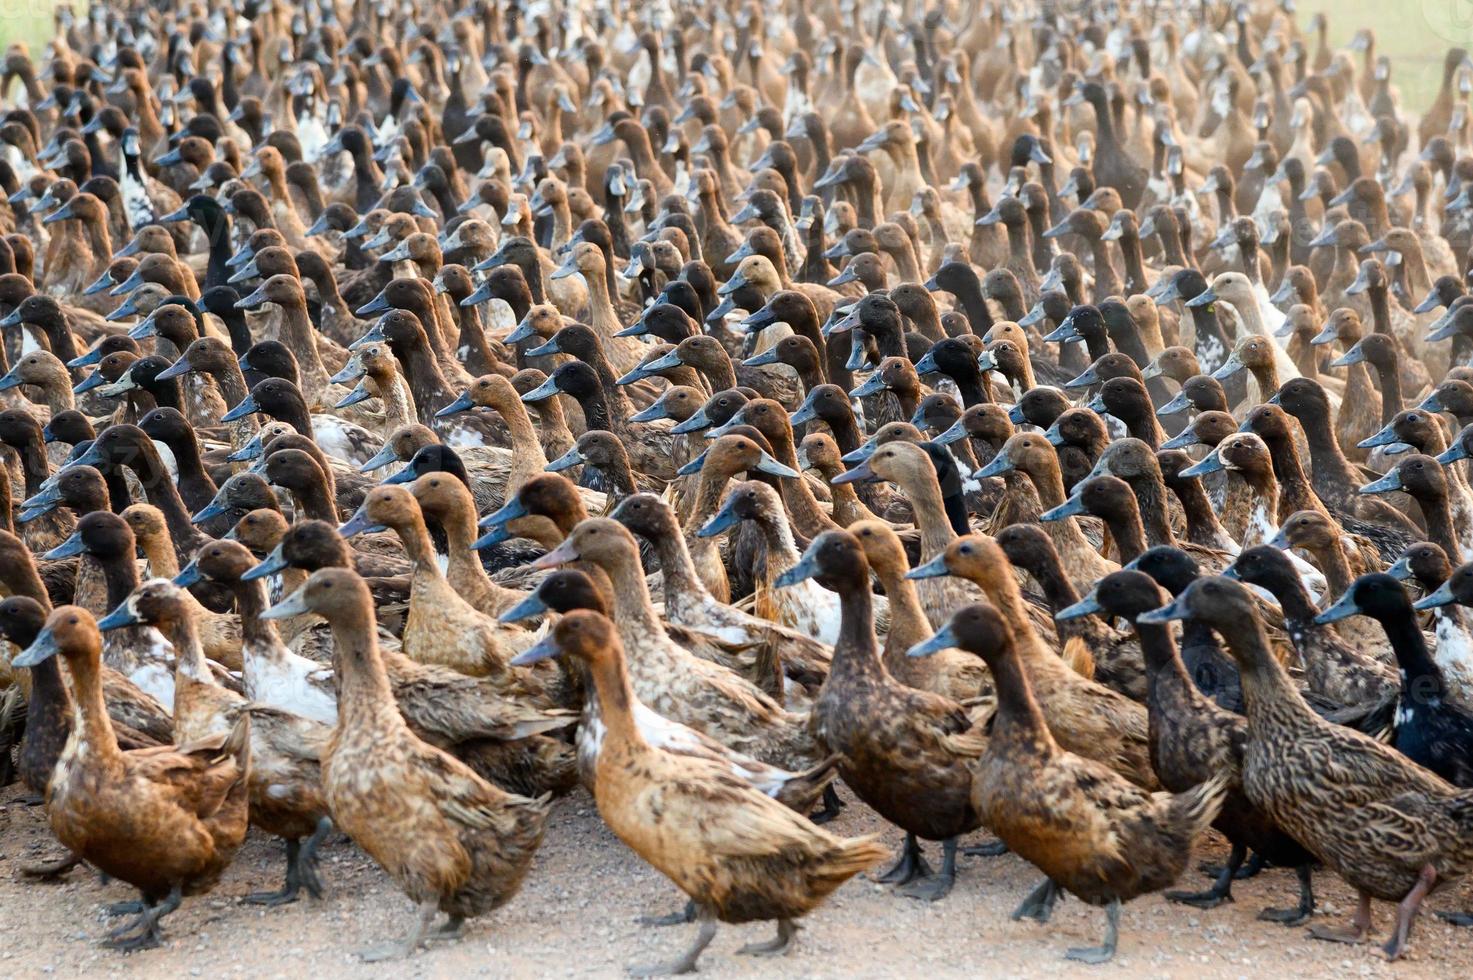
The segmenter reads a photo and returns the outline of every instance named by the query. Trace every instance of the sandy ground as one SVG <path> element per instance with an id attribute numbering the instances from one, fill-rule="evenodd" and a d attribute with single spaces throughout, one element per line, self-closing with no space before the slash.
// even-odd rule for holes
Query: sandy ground
<path id="1" fill-rule="evenodd" d="M 127 956 L 99 948 L 103 904 L 136 897 L 120 883 L 102 885 L 90 870 L 76 869 L 60 884 L 38 884 L 20 879 L 18 866 L 60 853 L 38 807 L 25 807 L 12 786 L 0 799 L 0 903 L 7 935 L 0 947 L 0 975 L 19 978 L 97 974 L 119 977 L 200 976 L 300 977 L 621 976 L 626 965 L 668 959 L 689 944 L 694 927 L 644 928 L 634 922 L 638 915 L 671 911 L 682 903 L 674 887 L 630 852 L 603 825 L 589 796 L 581 792 L 556 803 L 542 848 L 520 895 L 500 911 L 474 922 L 462 941 L 386 966 L 358 964 L 354 951 L 405 933 L 412 907 L 374 864 L 339 834 L 323 850 L 323 875 L 330 890 L 326 900 L 264 910 L 239 904 L 239 895 L 277 886 L 282 864 L 279 843 L 254 832 L 215 893 L 186 900 L 183 908 L 165 921 L 165 946 Z M 723 927 L 701 961 L 701 976 L 815 977 L 1132 975 L 1219 978 L 1401 976 L 1467 976 L 1473 966 L 1473 934 L 1423 915 L 1404 960 L 1389 966 L 1375 946 L 1350 947 L 1311 940 L 1304 929 L 1257 922 L 1253 916 L 1265 905 L 1292 905 L 1297 893 L 1292 872 L 1274 869 L 1235 886 L 1236 903 L 1205 912 L 1145 896 L 1124 908 L 1119 954 L 1109 966 L 1085 967 L 1061 959 L 1066 947 L 1098 942 L 1103 914 L 1072 899 L 1061 903 L 1050 926 L 1011 922 L 1007 915 L 1037 881 L 1037 872 L 1012 855 L 992 859 L 964 858 L 959 883 L 950 897 L 935 906 L 908 900 L 862 877 L 851 880 L 805 921 L 795 949 L 781 960 L 757 960 L 735 955 L 739 945 L 769 936 L 766 925 Z M 879 831 L 894 845 L 900 837 L 844 791 L 850 805 L 831 827 L 846 836 Z M 1354 899 L 1344 884 L 1326 872 L 1316 879 L 1321 916 L 1347 919 Z M 1428 904 L 1435 909 L 1473 908 L 1473 886 L 1440 891 Z M 1227 852 L 1222 840 L 1211 834 L 1199 847 L 1199 857 L 1217 859 Z M 1376 905 L 1375 932 L 1383 938 L 1393 922 L 1391 906 Z M 1193 869 L 1183 879 L 1192 888 L 1207 881 Z"/>

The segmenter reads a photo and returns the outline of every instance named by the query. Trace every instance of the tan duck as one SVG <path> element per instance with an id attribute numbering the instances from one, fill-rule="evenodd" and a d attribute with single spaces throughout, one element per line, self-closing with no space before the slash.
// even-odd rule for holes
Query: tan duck
<path id="1" fill-rule="evenodd" d="M 992 538 L 976 534 L 956 540 L 934 559 L 908 573 L 913 578 L 959 575 L 974 581 L 1010 622 L 1017 650 L 1033 690 L 1055 739 L 1065 748 L 1105 764 L 1140 787 L 1153 790 L 1158 784 L 1149 759 L 1149 742 L 1145 709 L 1125 696 L 1080 676 L 1036 634 L 1029 622 L 1014 571 L 1004 552 Z"/>
<path id="2" fill-rule="evenodd" d="M 670 639 L 655 613 L 639 567 L 638 548 L 629 530 L 610 518 L 592 518 L 579 524 L 558 547 L 533 563 L 536 567 L 553 567 L 577 559 L 600 566 L 614 583 L 614 616 L 628 655 L 630 675 L 637 695 L 656 712 L 690 726 L 745 754 L 795 771 L 809 768 L 818 756 L 803 716 L 788 712 L 752 684 L 721 665 L 697 657 Z"/>
<path id="3" fill-rule="evenodd" d="M 53 612 L 35 642 L 12 661 L 17 667 L 33 666 L 58 653 L 65 659 L 76 704 L 76 726 L 47 789 L 47 814 L 52 830 L 66 847 L 106 874 L 138 888 L 143 899 L 138 917 L 111 931 L 108 943 L 118 949 L 146 948 L 160 944 L 159 921 L 178 908 L 184 895 L 211 891 L 245 839 L 249 805 L 249 720 L 243 717 L 229 734 L 183 745 L 121 752 L 108 715 L 99 675 L 102 642 L 92 615 L 78 606 L 62 606 Z"/>
<path id="4" fill-rule="evenodd" d="M 366 951 L 362 958 L 371 961 L 410 953 L 428 937 L 439 912 L 449 917 L 437 932 L 444 939 L 458 936 L 466 920 L 502 906 L 517 893 L 542 837 L 548 810 L 546 798 L 532 799 L 510 794 L 486 782 L 459 760 L 417 738 L 399 714 L 375 640 L 373 602 L 363 579 L 347 569 L 323 569 L 315 572 L 299 590 L 263 614 L 270 618 L 316 612 L 332 624 L 341 688 L 339 719 L 322 759 L 322 786 L 336 824 L 383 867 L 418 908 L 412 933 L 399 943 Z"/>
<path id="5" fill-rule="evenodd" d="M 797 931 L 793 920 L 807 913 L 845 880 L 883 860 L 884 848 L 869 838 L 845 840 L 825 832 L 744 781 L 725 764 L 669 751 L 648 743 L 635 719 L 636 696 L 613 623 L 594 611 L 576 611 L 563 618 L 549 639 L 528 651 L 523 660 L 565 653 L 586 665 L 593 682 L 605 733 L 598 756 L 595 797 L 601 815 L 616 835 L 692 897 L 700 927 L 695 943 L 675 962 L 633 971 L 637 976 L 690 972 L 716 932 L 716 921 L 777 920 L 776 939 L 744 948 L 746 952 L 767 955 L 786 951 Z"/>

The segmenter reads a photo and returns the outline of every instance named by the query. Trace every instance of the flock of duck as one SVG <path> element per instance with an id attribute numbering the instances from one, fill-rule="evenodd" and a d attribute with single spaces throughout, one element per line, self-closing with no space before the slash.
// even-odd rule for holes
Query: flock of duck
<path id="1" fill-rule="evenodd" d="M 467 921 L 513 900 L 543 839 L 552 797 L 586 788 L 610 830 L 690 899 L 662 922 L 699 925 L 690 949 L 639 974 L 691 972 L 720 923 L 775 922 L 776 936 L 743 952 L 784 953 L 804 913 L 890 855 L 874 838 L 841 838 L 821 827 L 854 797 L 906 836 L 883 880 L 911 899 L 942 900 L 962 872 L 957 857 L 1016 853 L 1043 873 L 1013 916 L 1045 922 L 1063 893 L 1106 911 L 1103 943 L 1067 955 L 1092 964 L 1114 955 L 1121 903 L 1174 885 L 1209 826 L 1232 846 L 1207 889 L 1166 891 L 1168 900 L 1210 910 L 1263 868 L 1294 869 L 1300 901 L 1261 917 L 1294 926 L 1315 916 L 1314 872 L 1338 874 L 1360 897 L 1350 928 L 1309 925 L 1317 938 L 1357 943 L 1371 936 L 1373 899 L 1397 904 L 1386 955 L 1401 955 L 1425 898 L 1473 869 L 1473 532 L 1472 57 L 1450 50 L 1436 97 L 1420 117 L 1405 111 L 1370 31 L 1333 50 L 1323 16 L 1302 33 L 1287 1 L 1049 5 L 793 0 L 617 6 L 456 0 L 240 3 L 62 4 L 41 57 L 13 45 L 0 75 L 0 594 L 0 773 L 40 804 L 65 855 L 26 873 L 55 878 L 82 863 L 139 891 L 106 943 L 124 951 L 158 945 L 165 916 L 218 884 L 252 826 L 284 843 L 282 888 L 244 898 L 268 906 L 332 893 L 317 854 L 330 833 L 351 837 L 416 906 L 408 936 L 364 955 L 390 957 L 459 935 Z"/>

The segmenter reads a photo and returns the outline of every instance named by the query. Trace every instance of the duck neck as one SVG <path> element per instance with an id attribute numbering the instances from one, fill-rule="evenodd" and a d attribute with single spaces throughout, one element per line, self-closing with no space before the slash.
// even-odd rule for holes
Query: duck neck
<path id="1" fill-rule="evenodd" d="M 399 374 L 397 370 L 391 369 L 386 372 L 374 373 L 369 374 L 384 406 L 384 418 L 383 434 L 386 439 L 399 428 L 417 421 L 417 417 L 413 395 L 407 383 Z"/>
<path id="2" fill-rule="evenodd" d="M 1141 521 L 1150 546 L 1176 546 L 1176 541 L 1170 526 L 1165 485 L 1159 480 L 1148 475 L 1130 482 L 1136 497 Z"/>
<path id="3" fill-rule="evenodd" d="M 211 686 L 217 686 L 206 659 L 199 637 L 198 625 L 187 610 L 180 610 L 173 620 L 168 623 L 165 632 L 174 649 L 176 673 L 195 682 Z M 175 714 L 179 713 L 177 702 L 184 685 L 176 685 L 176 697 Z"/>
<path id="4" fill-rule="evenodd" d="M 887 676 L 881 661 L 873 626 L 873 599 L 868 583 L 847 584 L 840 592 L 840 625 L 835 644 L 830 677 L 872 677 Z"/>
<path id="5" fill-rule="evenodd" d="M 663 628 L 653 606 L 639 561 L 637 550 L 632 550 L 627 554 L 621 554 L 607 564 L 602 566 L 613 584 L 615 601 L 615 617 L 620 626 L 621 632 L 639 632 L 651 636 L 664 636 Z"/>
<path id="6" fill-rule="evenodd" d="M 630 682 L 622 650 L 616 645 L 614 649 L 605 651 L 587 665 L 588 675 L 592 680 L 599 707 L 599 717 L 606 730 L 605 737 L 625 746 L 637 746 L 645 744 L 634 718 L 634 708 L 637 703 Z"/>
<path id="7" fill-rule="evenodd" d="M 1282 521 L 1298 510 L 1311 509 L 1329 516 L 1328 512 L 1315 494 L 1302 466 L 1297 449 L 1289 439 L 1277 437 L 1268 442 L 1274 471 L 1283 492 L 1279 495 L 1278 519 Z"/>
<path id="8" fill-rule="evenodd" d="M 990 734 L 992 745 L 990 751 L 999 751 L 1004 744 L 1013 752 L 1026 752 L 1032 755 L 1049 756 L 1055 753 L 1054 743 L 1026 677 L 1021 659 L 1013 651 L 1003 651 L 988 662 L 996 691 L 997 706 Z"/>
<path id="9" fill-rule="evenodd" d="M 323 392 L 329 385 L 329 375 L 322 362 L 317 349 L 314 329 L 304 304 L 287 303 L 282 305 L 281 329 L 282 341 L 288 345 L 296 357 L 300 370 L 303 392 Z"/>
<path id="10" fill-rule="evenodd" d="M 1377 617 L 1386 633 L 1396 657 L 1401 676 L 1403 697 L 1415 706 L 1442 700 L 1446 692 L 1445 682 L 1441 670 L 1432 659 L 1415 616 L 1409 607 L 1400 609 L 1384 617 Z"/>
<path id="11" fill-rule="evenodd" d="M 515 462 L 508 474 L 504 498 L 509 499 L 532 477 L 545 470 L 548 460 L 526 408 L 520 400 L 509 399 L 503 404 L 493 406 L 505 423 L 509 434 Z M 541 403 L 550 409 L 560 412 L 556 397 Z"/>
<path id="12" fill-rule="evenodd" d="M 1444 552 L 1455 559 L 1462 553 L 1453 519 L 1448 494 L 1444 492 L 1421 494 L 1417 497 L 1426 521 L 1428 539 L 1442 548 Z"/>
<path id="13" fill-rule="evenodd" d="M 654 541 L 664 579 L 664 590 L 667 612 L 683 607 L 709 609 L 716 602 L 700 578 L 692 561 L 686 541 L 677 524 L 672 518 L 670 527 L 664 528 Z"/>
<path id="14" fill-rule="evenodd" d="M 1120 564 L 1131 562 L 1147 549 L 1144 529 L 1138 508 L 1125 506 L 1117 509 L 1104 518 L 1117 548 Z"/>
<path id="15" fill-rule="evenodd" d="M 416 573 L 429 572 L 440 578 L 441 574 L 432 540 L 422 516 L 406 520 L 393 528 L 399 537 L 409 558 L 415 565 Z"/>
<path id="16" fill-rule="evenodd" d="M 89 652 L 80 656 L 69 658 L 67 664 L 72 680 L 72 692 L 74 699 L 74 722 L 68 743 L 69 753 L 86 759 L 94 766 L 116 760 L 121 763 L 121 754 L 105 701 L 101 676 L 101 664 L 98 652 Z"/>
<path id="17" fill-rule="evenodd" d="M 265 580 L 239 581 L 235 583 L 234 593 L 242 628 L 243 645 L 245 649 L 265 649 L 276 650 L 283 646 L 282 639 L 273 621 L 261 619 L 261 615 L 267 607 L 267 586 Z"/>
<path id="18" fill-rule="evenodd" d="M 1387 364 L 1375 364 L 1381 388 L 1381 424 L 1386 427 L 1403 409 L 1403 398 L 1400 373 L 1396 358 L 1392 357 Z"/>
<path id="19" fill-rule="evenodd" d="M 340 690 L 338 702 L 341 727 L 345 722 L 351 726 L 354 719 L 372 718 L 381 724 L 403 724 L 377 645 L 375 625 L 370 610 L 356 607 L 350 612 L 341 612 L 330 620 L 334 642 L 334 666 L 339 678 Z"/>
<path id="20" fill-rule="evenodd" d="M 179 574 L 177 557 L 166 532 L 138 535 L 137 542 L 145 558 L 149 576 L 172 579 Z"/>
<path id="21" fill-rule="evenodd" d="M 27 497 L 40 493 L 41 484 L 51 475 L 44 444 L 36 439 L 29 439 L 16 448 L 22 464 Z"/>
<path id="22" fill-rule="evenodd" d="M 907 480 L 902 486 L 912 504 L 916 525 L 921 531 L 923 560 L 930 560 L 941 554 L 958 535 L 947 512 L 939 486 L 935 479 L 923 473 L 920 478 Z"/>

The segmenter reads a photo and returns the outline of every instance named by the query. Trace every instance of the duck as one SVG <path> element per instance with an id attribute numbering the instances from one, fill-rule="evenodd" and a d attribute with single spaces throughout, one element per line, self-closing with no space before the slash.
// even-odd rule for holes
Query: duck
<path id="1" fill-rule="evenodd" d="M 1222 636 L 1241 671 L 1249 727 L 1242 768 L 1244 793 L 1325 865 L 1345 879 L 1359 894 L 1358 908 L 1349 930 L 1312 925 L 1310 935 L 1334 941 L 1363 941 L 1370 928 L 1373 899 L 1398 902 L 1397 924 L 1382 949 L 1390 960 L 1404 953 L 1412 923 L 1426 894 L 1448 879 L 1456 880 L 1471 858 L 1458 828 L 1465 794 L 1371 737 L 1324 720 L 1309 709 L 1270 650 L 1245 587 L 1220 577 L 1203 577 L 1165 607 L 1142 614 L 1137 621 L 1164 622 L 1185 618 L 1202 620 Z M 1351 778 L 1330 780 L 1306 760 L 1322 750 L 1357 765 Z M 1409 830 L 1421 842 L 1412 853 L 1405 845 L 1388 843 Z"/>
<path id="2" fill-rule="evenodd" d="M 1316 618 L 1324 622 L 1335 622 L 1356 614 L 1374 617 L 1390 639 L 1400 674 L 1400 694 L 1392 745 L 1407 757 L 1455 786 L 1466 787 L 1470 780 L 1463 744 L 1473 730 L 1473 715 L 1446 698 L 1447 686 L 1439 667 L 1431 657 L 1405 588 L 1393 577 L 1380 572 L 1359 577 L 1346 594 Z"/>
<path id="3" fill-rule="evenodd" d="M 99 673 L 103 643 L 94 617 L 79 606 L 62 606 L 53 611 L 33 643 L 11 661 L 15 666 L 32 667 L 58 655 L 63 656 L 76 702 L 76 729 L 63 750 L 46 793 L 48 819 L 58 840 L 88 863 L 137 888 L 141 897 L 136 916 L 110 932 L 107 944 L 122 950 L 150 948 L 161 944 L 160 921 L 180 906 L 185 895 L 206 893 L 214 887 L 245 839 L 249 815 L 250 723 L 246 715 L 226 733 L 195 742 L 125 752 L 120 748 L 105 705 Z"/>
<path id="4" fill-rule="evenodd" d="M 1231 852 L 1211 888 L 1202 892 L 1165 892 L 1166 899 L 1208 910 L 1230 900 L 1233 881 L 1249 852 L 1268 856 L 1276 865 L 1294 867 L 1299 881 L 1299 902 L 1294 908 L 1261 910 L 1259 919 L 1297 926 L 1314 914 L 1313 857 L 1244 796 L 1239 774 L 1247 724 L 1241 714 L 1224 709 L 1205 696 L 1189 674 L 1168 628 L 1139 622 L 1139 615 L 1161 607 L 1161 588 L 1151 576 L 1132 568 L 1104 577 L 1085 599 L 1059 612 L 1061 619 L 1072 620 L 1103 613 L 1128 619 L 1141 644 L 1149 690 L 1147 698 L 1153 741 L 1153 763 L 1167 791 L 1183 792 L 1228 772 L 1231 778 L 1214 826 L 1231 842 Z"/>
<path id="5" fill-rule="evenodd" d="M 1029 621 L 1014 570 L 994 538 L 975 533 L 956 539 L 938 556 L 906 573 L 914 579 L 952 575 L 968 578 L 979 586 L 984 595 L 1010 617 L 1021 657 L 1029 672 L 1030 684 L 1061 745 L 1102 762 L 1143 788 L 1155 790 L 1158 783 L 1149 761 L 1147 723 L 1144 708 L 1123 695 L 1081 676 L 1035 632 Z"/>
<path id="6" fill-rule="evenodd" d="M 1031 691 L 1028 671 L 1012 642 L 1007 621 L 997 607 L 980 603 L 961 608 L 934 638 L 911 649 L 911 655 L 922 656 L 945 645 L 958 646 L 986 660 L 998 690 L 997 708 L 977 770 L 975 802 L 1002 841 L 1045 873 L 1046 878 L 1014 912 L 1014 919 L 1029 918 L 1047 924 L 1060 889 L 1106 910 L 1106 932 L 1101 946 L 1070 949 L 1067 958 L 1089 964 L 1110 961 L 1116 952 L 1121 903 L 1171 884 L 1186 868 L 1193 842 L 1218 816 L 1228 789 L 1230 775 L 1222 771 L 1179 793 L 1153 793 L 1133 784 L 1103 764 L 1064 750 L 1057 744 Z"/>
<path id="7" fill-rule="evenodd" d="M 204 659 L 195 615 L 183 589 L 163 577 L 143 582 L 125 602 L 96 624 L 99 631 L 149 624 L 167 633 L 176 653 L 175 725 L 177 738 L 191 743 L 216 735 L 228 735 L 241 715 L 249 715 L 249 810 L 251 823 L 286 842 L 288 864 L 284 886 L 278 892 L 252 893 L 245 900 L 254 904 L 277 905 L 294 901 L 302 888 L 317 899 L 324 893 L 318 872 L 316 850 L 332 826 L 322 794 L 319 762 L 330 731 L 325 724 L 279 709 L 248 703 L 245 697 L 215 684 Z"/>
<path id="8" fill-rule="evenodd" d="M 797 930 L 794 923 L 848 879 L 885 859 L 885 848 L 872 838 L 842 839 L 828 833 L 748 784 L 724 765 L 652 746 L 641 733 L 632 707 L 638 703 L 626 671 L 615 626 L 596 611 L 578 609 L 561 619 L 550 637 L 522 655 L 523 662 L 563 653 L 585 664 L 592 679 L 605 732 L 598 756 L 595 802 L 613 833 L 692 897 L 700 927 L 694 944 L 673 962 L 634 971 L 642 975 L 691 972 L 716 932 L 716 922 L 778 921 L 776 938 L 744 949 L 749 954 L 772 955 L 787 951 Z M 734 849 L 721 841 L 742 841 Z"/>
<path id="9" fill-rule="evenodd" d="M 839 771 L 846 784 L 881 816 L 907 832 L 899 859 L 879 880 L 896 883 L 905 895 L 929 902 L 944 898 L 955 884 L 957 837 L 983 825 L 973 801 L 971 765 L 985 750 L 987 736 L 958 703 L 935 693 L 915 689 L 891 677 L 884 667 L 874 633 L 867 564 L 862 547 L 850 532 L 832 529 L 814 539 L 797 565 L 782 574 L 775 584 L 782 588 L 811 578 L 841 595 L 843 622 L 830 673 L 811 709 L 815 734 L 829 749 L 842 755 Z M 919 839 L 943 841 L 943 865 L 933 871 L 924 859 Z"/>
<path id="10" fill-rule="evenodd" d="M 529 798 L 506 792 L 485 781 L 458 759 L 416 737 L 397 711 L 373 631 L 373 602 L 365 582 L 350 569 L 326 568 L 313 572 L 297 591 L 261 614 L 268 620 L 312 612 L 324 617 L 333 627 L 335 658 L 342 680 L 339 715 L 322 757 L 322 790 L 336 825 L 377 861 L 417 907 L 413 927 L 403 940 L 367 950 L 360 957 L 369 963 L 408 955 L 434 933 L 441 939 L 458 937 L 466 920 L 499 908 L 516 896 L 545 832 L 549 797 Z M 416 839 L 422 846 L 405 850 L 403 840 Z M 433 929 L 441 912 L 447 920 Z"/>

